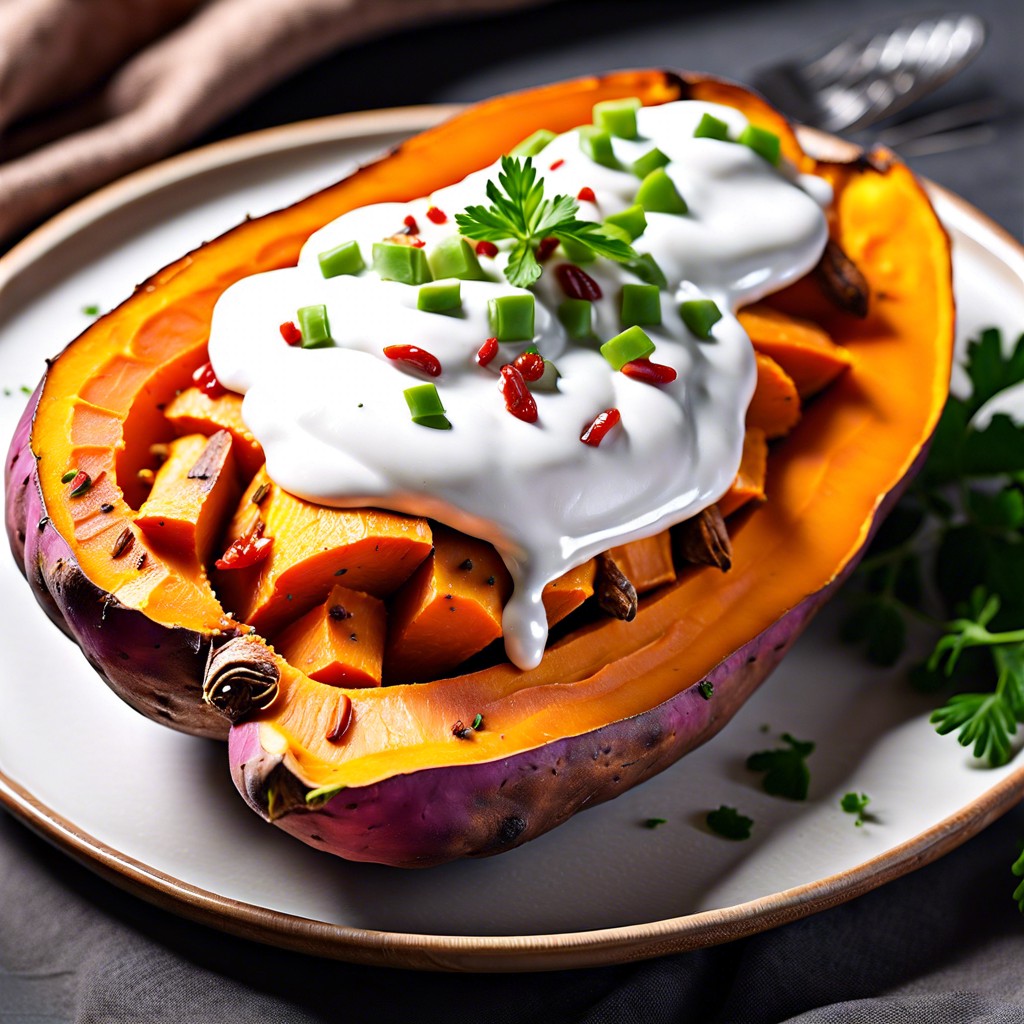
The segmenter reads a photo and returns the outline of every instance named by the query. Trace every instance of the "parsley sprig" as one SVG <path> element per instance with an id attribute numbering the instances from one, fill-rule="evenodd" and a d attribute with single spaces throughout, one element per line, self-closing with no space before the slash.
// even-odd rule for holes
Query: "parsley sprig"
<path id="1" fill-rule="evenodd" d="M 1005 414 L 976 417 L 985 404 L 1007 389 L 1024 382 L 1024 334 L 1005 352 L 1000 331 L 989 328 L 969 343 L 964 367 L 971 387 L 966 395 L 949 397 L 939 422 L 925 466 L 909 492 L 883 524 L 861 567 L 862 590 L 842 629 L 846 640 L 866 641 L 869 658 L 880 664 L 894 664 L 904 651 L 908 620 L 919 619 L 934 633 L 931 655 L 911 670 L 911 679 L 921 690 L 953 690 L 930 718 L 940 735 L 955 733 L 957 741 L 994 767 L 1006 764 L 1013 755 L 1013 739 L 1024 720 L 1024 427 Z M 1024 853 L 1013 866 L 1014 875 L 1024 878 Z M 1013 895 L 1024 913 L 1024 881 Z"/>
<path id="2" fill-rule="evenodd" d="M 537 173 L 529 156 L 523 161 L 503 155 L 497 184 L 489 180 L 485 189 L 491 206 L 472 205 L 454 217 L 460 232 L 466 238 L 496 242 L 513 240 L 505 272 L 510 283 L 518 287 L 529 287 L 541 276 L 542 270 L 536 256 L 536 247 L 543 238 L 551 237 L 580 244 L 595 254 L 620 262 L 636 259 L 638 255 L 629 245 L 604 233 L 601 224 L 577 219 L 578 204 L 572 197 L 557 195 L 550 199 L 543 198 L 543 179 L 537 180 Z"/>
<path id="3" fill-rule="evenodd" d="M 764 790 L 771 795 L 781 796 L 794 800 L 806 800 L 809 791 L 810 773 L 806 761 L 816 747 L 812 741 L 800 741 L 787 732 L 780 737 L 786 746 L 776 749 L 757 752 L 749 756 L 746 762 L 747 768 L 752 771 L 765 773 L 762 783 Z"/>

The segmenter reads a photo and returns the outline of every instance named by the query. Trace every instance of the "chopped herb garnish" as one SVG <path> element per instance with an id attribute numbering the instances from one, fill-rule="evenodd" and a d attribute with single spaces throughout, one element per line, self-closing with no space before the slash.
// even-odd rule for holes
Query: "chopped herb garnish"
<path id="1" fill-rule="evenodd" d="M 787 732 L 780 737 L 787 746 L 773 750 L 758 752 L 747 758 L 746 766 L 750 771 L 764 772 L 763 787 L 767 793 L 795 800 L 805 800 L 808 794 L 810 775 L 806 760 L 816 747 L 813 742 L 797 740 Z"/>
<path id="2" fill-rule="evenodd" d="M 79 471 L 74 476 L 70 482 L 71 486 L 69 493 L 71 497 L 80 497 L 89 491 L 93 483 L 92 479 L 89 474 L 83 471 Z"/>
<path id="3" fill-rule="evenodd" d="M 646 819 L 643 823 L 643 827 L 652 830 L 657 828 L 662 825 L 667 823 L 667 819 L 655 817 Z"/>
<path id="4" fill-rule="evenodd" d="M 78 471 L 77 469 L 71 469 L 64 473 L 61 478 L 61 483 L 69 483 L 77 475 Z"/>
<path id="5" fill-rule="evenodd" d="M 1013 865 L 1011 869 L 1014 876 L 1024 879 L 1024 849 L 1022 849 L 1019 857 Z M 1019 910 L 1024 914 L 1024 880 L 1022 880 L 1015 890 L 1012 898 L 1017 902 Z"/>
<path id="6" fill-rule="evenodd" d="M 577 243 L 597 255 L 624 262 L 636 256 L 630 245 L 609 238 L 598 223 L 577 220 L 578 203 L 571 197 L 557 195 L 551 199 L 543 198 L 543 178 L 539 182 L 530 156 L 523 161 L 506 156 L 502 158 L 497 185 L 489 180 L 486 187 L 491 206 L 472 205 L 455 217 L 460 233 L 467 238 L 496 242 L 509 240 L 513 242 L 505 272 L 509 282 L 518 287 L 528 287 L 540 277 L 542 271 L 536 256 L 536 248 L 544 237 L 552 237 Z"/>
<path id="7" fill-rule="evenodd" d="M 474 718 L 471 727 L 474 731 L 478 731 L 482 729 L 483 725 L 483 716 L 481 713 L 477 713 Z"/>
<path id="8" fill-rule="evenodd" d="M 346 788 L 343 784 L 334 784 L 323 786 L 309 790 L 305 796 L 306 803 L 319 806 L 324 804 L 337 794 Z"/>
<path id="9" fill-rule="evenodd" d="M 754 823 L 752 819 L 741 814 L 735 808 L 722 805 L 716 810 L 709 812 L 706 817 L 706 823 L 711 830 L 722 837 L 732 840 L 744 840 L 750 838 L 752 827 Z"/>
<path id="10" fill-rule="evenodd" d="M 704 700 L 710 700 L 714 693 L 714 687 L 710 680 L 702 680 L 697 687 L 698 691 Z"/>
<path id="11" fill-rule="evenodd" d="M 840 805 L 843 811 L 856 816 L 854 824 L 858 827 L 862 826 L 867 817 L 866 812 L 867 805 L 870 803 L 870 797 L 863 793 L 859 794 L 855 792 L 848 792 L 840 799 Z"/>
<path id="12" fill-rule="evenodd" d="M 82 307 L 81 311 L 83 315 L 90 317 L 97 317 L 100 313 L 100 308 L 98 305 L 93 304 Z"/>
<path id="13" fill-rule="evenodd" d="M 19 390 L 20 390 L 22 394 L 29 395 L 31 394 L 33 389 L 27 385 L 21 385 Z"/>

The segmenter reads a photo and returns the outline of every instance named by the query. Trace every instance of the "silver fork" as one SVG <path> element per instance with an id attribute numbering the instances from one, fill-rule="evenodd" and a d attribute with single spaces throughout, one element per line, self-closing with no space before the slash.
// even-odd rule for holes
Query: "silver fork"
<path id="1" fill-rule="evenodd" d="M 985 24 L 973 14 L 950 13 L 905 20 L 888 29 L 862 32 L 848 37 L 824 52 L 784 62 L 754 74 L 754 85 L 782 110 L 803 123 L 832 132 L 849 132 L 863 129 L 902 110 L 948 81 L 974 59 L 986 40 Z"/>

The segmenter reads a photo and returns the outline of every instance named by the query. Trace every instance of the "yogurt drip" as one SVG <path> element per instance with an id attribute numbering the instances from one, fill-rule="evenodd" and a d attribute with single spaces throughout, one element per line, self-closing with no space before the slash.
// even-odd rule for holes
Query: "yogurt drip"
<path id="1" fill-rule="evenodd" d="M 491 280 L 461 282 L 462 310 L 458 316 L 418 311 L 418 287 L 381 279 L 372 271 L 323 279 L 317 254 L 356 239 L 368 265 L 373 244 L 397 233 L 411 214 L 427 249 L 457 232 L 453 216 L 471 204 L 486 203 L 485 182 L 497 179 L 497 164 L 419 200 L 354 209 L 310 236 L 295 267 L 244 278 L 226 291 L 215 308 L 208 352 L 222 384 L 244 394 L 244 420 L 266 452 L 268 473 L 282 488 L 307 499 L 334 507 L 372 506 L 431 517 L 493 544 L 509 569 L 515 588 L 502 616 L 507 655 L 520 669 L 534 668 L 543 654 L 548 628 L 541 596 L 545 584 L 600 552 L 690 518 L 725 494 L 741 462 L 745 413 L 757 379 L 753 349 L 734 311 L 800 277 L 816 265 L 828 236 L 821 205 L 831 200 L 827 183 L 774 167 L 747 146 L 693 135 L 703 113 L 726 121 L 734 139 L 747 123 L 741 113 L 718 105 L 687 101 L 638 110 L 639 140 L 612 140 L 622 170 L 600 166 L 581 152 L 576 130 L 555 138 L 534 160 L 549 197 L 593 189 L 595 202 L 580 201 L 579 219 L 599 221 L 632 205 L 640 181 L 628 167 L 656 145 L 670 160 L 665 169 L 690 208 L 686 215 L 647 213 L 647 229 L 633 243 L 638 252 L 652 254 L 669 282 L 661 293 L 662 325 L 643 328 L 657 346 L 652 359 L 678 371 L 675 382 L 655 387 L 614 371 L 597 346 L 620 332 L 619 307 L 622 284 L 640 281 L 624 267 L 602 258 L 584 267 L 604 293 L 594 304 L 594 343 L 571 342 L 555 314 L 564 297 L 552 268 L 564 260 L 557 250 L 536 286 L 536 347 L 560 372 L 557 392 L 534 391 L 538 422 L 526 423 L 507 412 L 498 384 L 500 365 L 512 361 L 529 343 L 504 343 L 493 363 L 481 368 L 473 358 L 489 334 L 488 299 L 519 292 L 504 279 L 505 252 L 480 261 Z M 435 382 L 453 429 L 436 430 L 412 423 L 402 391 L 426 379 L 412 368 L 384 357 L 384 347 L 411 343 L 437 356 L 444 370 Z M 325 303 L 336 348 L 302 349 L 284 345 L 278 328 L 303 306 Z M 677 310 L 681 300 L 709 297 L 724 313 L 706 342 L 689 333 Z M 618 408 L 622 419 L 597 448 L 580 443 L 580 433 L 603 409 Z M 431 206 L 447 215 L 440 225 L 426 215 Z"/>

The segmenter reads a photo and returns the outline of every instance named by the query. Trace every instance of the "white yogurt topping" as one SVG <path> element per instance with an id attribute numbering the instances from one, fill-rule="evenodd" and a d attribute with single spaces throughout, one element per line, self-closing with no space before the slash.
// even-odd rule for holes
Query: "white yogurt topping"
<path id="1" fill-rule="evenodd" d="M 753 349 L 733 312 L 810 271 L 823 250 L 828 231 L 820 204 L 830 200 L 826 183 L 774 167 L 747 146 L 692 135 L 705 111 L 725 121 L 733 138 L 747 125 L 744 116 L 729 108 L 687 100 L 638 111 L 639 140 L 612 140 L 623 171 L 600 166 L 581 152 L 576 131 L 557 137 L 535 159 L 548 198 L 592 187 L 597 202 L 580 202 L 579 218 L 599 221 L 632 205 L 640 182 L 628 167 L 655 145 L 672 160 L 665 169 L 690 207 L 686 215 L 647 213 L 647 230 L 633 243 L 638 252 L 652 254 L 669 282 L 661 297 L 662 325 L 642 327 L 657 346 L 651 359 L 679 371 L 671 385 L 647 385 L 612 369 L 597 346 L 620 332 L 620 288 L 640 280 L 623 267 L 605 259 L 583 265 L 604 293 L 594 305 L 594 343 L 569 341 L 555 311 L 565 297 L 552 270 L 563 259 L 557 250 L 538 283 L 534 345 L 560 372 L 557 392 L 534 391 L 539 420 L 527 424 L 509 413 L 499 389 L 499 370 L 529 343 L 503 343 L 498 358 L 482 369 L 474 356 L 489 335 L 488 299 L 518 292 L 501 274 L 506 255 L 479 259 L 490 281 L 461 281 L 462 312 L 457 316 L 416 310 L 418 287 L 384 280 L 372 271 L 323 279 L 317 254 L 356 239 L 369 268 L 373 243 L 401 231 L 405 216 L 414 216 L 427 249 L 457 232 L 453 216 L 485 198 L 485 182 L 498 179 L 495 165 L 412 203 L 375 205 L 352 211 L 313 234 L 304 247 L 297 267 L 247 277 L 228 289 L 215 307 L 209 351 L 216 375 L 225 386 L 245 394 L 243 417 L 266 452 L 268 473 L 283 488 L 310 500 L 333 506 L 373 506 L 429 516 L 494 544 L 512 575 L 515 589 L 503 616 L 506 651 L 524 670 L 540 662 L 548 632 L 541 592 L 548 582 L 601 551 L 689 518 L 721 497 L 735 478 L 741 457 L 745 414 L 756 379 Z M 438 357 L 444 370 L 434 382 L 453 429 L 437 430 L 413 423 L 402 391 L 431 378 L 384 356 L 383 347 L 409 343 Z M 300 307 L 325 303 L 336 348 L 305 349 L 286 346 L 278 330 Z M 689 332 L 677 311 L 681 300 L 707 297 L 725 314 L 704 342 Z M 580 443 L 580 433 L 602 410 L 615 407 L 622 418 L 597 448 Z M 425 214 L 432 205 L 448 216 L 437 226 Z"/>

